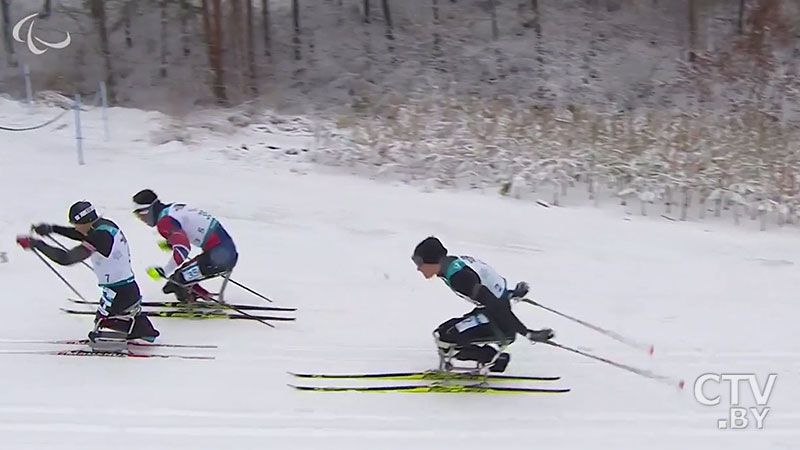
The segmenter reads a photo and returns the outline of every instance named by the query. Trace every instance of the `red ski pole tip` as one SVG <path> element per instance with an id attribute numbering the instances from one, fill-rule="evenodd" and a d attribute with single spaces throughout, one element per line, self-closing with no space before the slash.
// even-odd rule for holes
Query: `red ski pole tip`
<path id="1" fill-rule="evenodd" d="M 683 389 L 685 385 L 685 381 L 684 380 L 680 380 L 679 384 L 679 388 L 682 389 Z"/>

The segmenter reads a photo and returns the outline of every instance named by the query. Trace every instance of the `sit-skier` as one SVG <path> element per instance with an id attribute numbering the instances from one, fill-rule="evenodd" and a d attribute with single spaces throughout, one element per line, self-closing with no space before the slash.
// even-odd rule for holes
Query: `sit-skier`
<path id="1" fill-rule="evenodd" d="M 504 372 L 510 360 L 510 354 L 503 351 L 515 340 L 517 333 L 534 342 L 543 342 L 555 337 L 552 329 L 530 330 L 521 322 L 511 310 L 510 299 L 524 297 L 528 291 L 528 284 L 520 281 L 512 291 L 508 289 L 506 280 L 487 264 L 470 256 L 450 256 L 441 242 L 435 237 L 430 236 L 419 243 L 413 252 L 412 260 L 426 279 L 438 277 L 458 295 L 477 305 L 475 309 L 463 316 L 451 319 L 441 324 L 433 333 L 440 358 L 440 370 L 448 371 L 462 369 L 453 365 L 453 360 L 476 361 L 477 367 L 473 370 L 484 374 L 488 372 Z"/>

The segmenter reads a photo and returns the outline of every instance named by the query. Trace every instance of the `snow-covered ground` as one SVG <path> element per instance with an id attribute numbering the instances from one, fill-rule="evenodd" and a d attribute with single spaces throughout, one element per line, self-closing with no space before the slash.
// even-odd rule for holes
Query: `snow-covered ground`
<path id="1" fill-rule="evenodd" d="M 516 448 L 587 449 L 791 449 L 800 443 L 800 345 L 795 337 L 797 268 L 800 243 L 793 228 L 757 233 L 723 224 L 660 221 L 593 207 L 542 208 L 533 203 L 474 193 L 436 192 L 330 173 L 282 150 L 309 148 L 312 138 L 301 134 L 248 130 L 232 136 L 195 131 L 192 144 L 150 145 L 151 132 L 160 128 L 160 115 L 112 109 L 112 142 L 104 143 L 98 111 L 86 114 L 85 166 L 77 165 L 72 128 L 61 123 L 36 132 L 2 134 L 0 249 L 9 260 L 1 265 L 0 340 L 84 338 L 91 319 L 60 313 L 70 292 L 35 256 L 16 247 L 13 238 L 37 221 L 64 223 L 69 204 L 86 197 L 123 228 L 130 242 L 139 281 L 148 300 L 164 299 L 159 286 L 144 275 L 145 266 L 164 262 L 155 233 L 129 214 L 130 196 L 148 186 L 168 201 L 188 201 L 214 212 L 233 235 L 242 254 L 234 278 L 274 298 L 279 305 L 298 307 L 297 321 L 271 329 L 251 322 L 154 319 L 165 343 L 218 343 L 214 361 L 145 360 L 17 355 L 0 355 L 0 449 L 350 449 Z M 512 282 L 528 280 L 532 298 L 559 310 L 656 346 L 652 358 L 560 317 L 524 304 L 514 309 L 529 327 L 553 326 L 559 342 L 621 362 L 687 380 L 683 391 L 559 349 L 519 341 L 512 346 L 511 374 L 561 375 L 556 385 L 573 389 L 566 395 L 333 394 L 297 392 L 288 387 L 288 370 L 340 372 L 431 369 L 437 361 L 430 332 L 441 322 L 471 309 L 440 282 L 424 280 L 408 259 L 415 244 L 431 233 L 440 237 L 452 252 L 471 254 L 491 263 Z M 692 381 L 705 372 L 755 372 L 763 385 L 769 372 L 779 374 L 763 430 L 720 431 L 715 428 L 726 407 L 703 407 L 692 396 Z M 55 109 L 28 115 L 20 105 L 1 100 L 0 124 L 24 126 L 54 116 Z M 86 297 L 97 296 L 92 273 L 80 266 L 60 269 Z M 228 300 L 258 304 L 258 299 L 232 285 Z M 35 348 L 18 344 L 0 344 L 0 349 Z M 709 384 L 708 394 L 721 393 Z"/>

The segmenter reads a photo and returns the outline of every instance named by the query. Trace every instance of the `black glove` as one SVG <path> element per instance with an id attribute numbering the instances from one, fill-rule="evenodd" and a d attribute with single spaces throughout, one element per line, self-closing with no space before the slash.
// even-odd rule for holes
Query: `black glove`
<path id="1" fill-rule="evenodd" d="M 513 298 L 521 298 L 528 294 L 529 287 L 528 283 L 522 281 L 518 283 L 517 284 L 514 290 L 512 291 L 511 296 Z"/>
<path id="2" fill-rule="evenodd" d="M 52 225 L 43 223 L 36 225 L 32 226 L 32 230 L 36 232 L 38 234 L 42 236 L 46 236 L 53 232 L 52 231 Z"/>
<path id="3" fill-rule="evenodd" d="M 544 342 L 554 337 L 554 333 L 552 329 L 547 328 L 540 330 L 528 330 L 525 336 L 528 339 L 533 342 Z"/>

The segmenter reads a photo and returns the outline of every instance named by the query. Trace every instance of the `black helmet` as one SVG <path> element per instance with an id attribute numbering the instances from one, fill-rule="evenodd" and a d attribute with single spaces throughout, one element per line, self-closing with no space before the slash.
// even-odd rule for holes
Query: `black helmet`
<path id="1" fill-rule="evenodd" d="M 412 259 L 418 267 L 420 264 L 434 264 L 439 263 L 441 259 L 447 255 L 447 250 L 439 240 L 439 239 L 433 236 L 429 236 L 418 244 L 414 250 Z"/>
<path id="2" fill-rule="evenodd" d="M 143 189 L 133 196 L 133 213 L 144 222 L 151 227 L 156 225 L 159 213 L 161 212 L 161 207 L 162 205 L 154 191 L 147 189 Z"/>
<path id="3" fill-rule="evenodd" d="M 74 224 L 88 224 L 92 223 L 98 219 L 98 216 L 92 204 L 85 200 L 83 201 L 79 201 L 73 204 L 69 209 L 68 218 L 69 223 Z"/>

